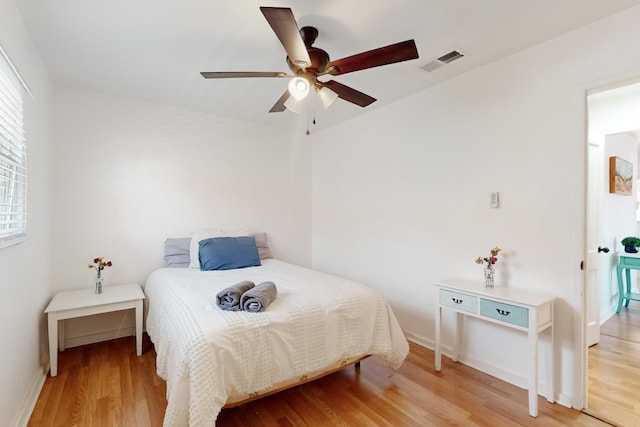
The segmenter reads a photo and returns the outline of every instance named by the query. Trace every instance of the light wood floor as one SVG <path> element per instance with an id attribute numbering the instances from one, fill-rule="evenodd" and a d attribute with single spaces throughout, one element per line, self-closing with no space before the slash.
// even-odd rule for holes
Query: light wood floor
<path id="1" fill-rule="evenodd" d="M 449 425 L 486 426 L 607 426 L 607 424 L 580 412 L 547 401 L 539 396 L 539 418 L 528 417 L 527 392 L 523 390 L 444 357 L 442 372 L 435 372 L 433 366 L 434 352 L 411 343 L 411 353 L 398 372 L 388 368 L 374 357 L 364 360 L 360 369 L 350 367 L 322 379 L 234 408 L 223 410 L 218 418 L 216 426 L 272 426 L 276 427 L 307 426 L 445 426 Z M 133 337 L 68 349 L 59 355 L 59 376 L 47 379 L 28 425 L 32 427 L 43 426 L 161 426 L 166 403 L 164 381 L 155 375 L 155 351 L 145 335 L 143 356 L 136 357 Z"/>
<path id="2" fill-rule="evenodd" d="M 623 307 L 620 313 L 615 315 L 601 327 L 600 343 L 589 348 L 588 394 L 587 411 L 616 425 L 623 426 L 640 426 L 640 303 L 632 302 L 628 308 Z"/>

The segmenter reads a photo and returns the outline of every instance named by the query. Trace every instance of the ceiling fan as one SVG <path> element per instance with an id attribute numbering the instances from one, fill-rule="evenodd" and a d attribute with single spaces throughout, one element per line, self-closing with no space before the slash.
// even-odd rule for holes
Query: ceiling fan
<path id="1" fill-rule="evenodd" d="M 259 7 L 263 14 L 282 44 L 287 54 L 286 61 L 293 74 L 282 72 L 200 72 L 204 78 L 245 78 L 250 77 L 291 78 L 288 88 L 268 112 L 281 112 L 288 108 L 295 111 L 295 105 L 307 96 L 311 88 L 315 89 L 325 109 L 338 97 L 361 107 L 366 107 L 377 100 L 373 97 L 333 80 L 322 81 L 317 78 L 326 75 L 336 76 L 356 71 L 418 58 L 418 54 L 414 39 L 375 49 L 332 61 L 326 51 L 312 46 L 318 35 L 318 30 L 310 25 L 299 29 L 291 8 L 267 7 Z"/>

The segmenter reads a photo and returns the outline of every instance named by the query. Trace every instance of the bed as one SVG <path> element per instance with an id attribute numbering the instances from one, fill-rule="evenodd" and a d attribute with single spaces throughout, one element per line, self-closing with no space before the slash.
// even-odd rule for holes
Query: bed
<path id="1" fill-rule="evenodd" d="M 395 369 L 401 365 L 409 351 L 408 344 L 390 307 L 380 295 L 362 284 L 273 259 L 261 259 L 258 266 L 209 271 L 192 268 L 162 268 L 150 273 L 145 286 L 148 308 L 146 328 L 157 353 L 157 372 L 167 383 L 167 405 L 163 427 L 184 426 L 212 426 L 222 408 L 257 398 L 317 378 L 374 354 Z M 260 283 L 267 280 L 276 283 L 278 296 L 263 312 L 225 311 L 216 306 L 216 294 L 223 289 L 244 280 Z"/>

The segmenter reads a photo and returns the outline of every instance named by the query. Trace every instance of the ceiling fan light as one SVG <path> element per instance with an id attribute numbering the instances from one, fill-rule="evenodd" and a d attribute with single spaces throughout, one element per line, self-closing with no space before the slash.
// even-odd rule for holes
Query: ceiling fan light
<path id="1" fill-rule="evenodd" d="M 296 78 L 291 79 L 288 85 L 288 90 L 291 96 L 297 100 L 302 100 L 308 95 L 309 91 L 309 84 L 307 80 L 303 78 L 299 77 L 294 77 Z"/>
<path id="2" fill-rule="evenodd" d="M 330 105 L 338 98 L 338 94 L 330 89 L 326 87 L 322 87 L 318 92 L 318 96 L 325 110 L 329 108 Z"/>
<path id="3" fill-rule="evenodd" d="M 291 96 L 285 101 L 284 105 L 286 108 L 294 113 L 299 114 L 301 108 L 303 104 L 300 99 L 298 100 Z"/>

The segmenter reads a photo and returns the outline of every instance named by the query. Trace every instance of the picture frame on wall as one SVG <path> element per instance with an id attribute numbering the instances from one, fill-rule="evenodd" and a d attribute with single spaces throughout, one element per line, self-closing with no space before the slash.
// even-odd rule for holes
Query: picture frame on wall
<path id="1" fill-rule="evenodd" d="M 633 164 L 618 157 L 612 156 L 609 160 L 609 192 L 615 194 L 628 195 L 632 195 L 633 173 Z"/>

